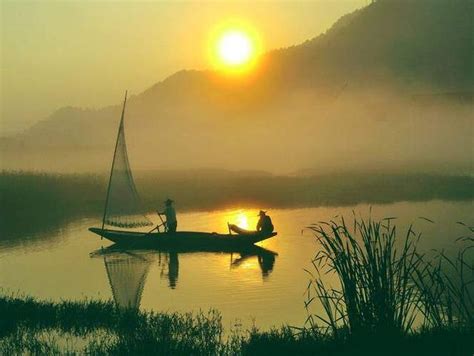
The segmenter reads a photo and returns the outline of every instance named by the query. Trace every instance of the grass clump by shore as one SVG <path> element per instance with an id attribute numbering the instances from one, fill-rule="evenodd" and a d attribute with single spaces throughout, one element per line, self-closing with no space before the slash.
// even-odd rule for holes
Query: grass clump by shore
<path id="1" fill-rule="evenodd" d="M 396 247 L 396 228 L 390 225 L 391 220 L 381 221 L 354 221 L 354 234 L 350 231 L 343 218 L 340 224 L 334 222 L 321 224 L 310 228 L 314 231 L 321 249 L 314 258 L 313 263 L 318 276 L 313 275 L 311 287 L 324 309 L 327 318 L 317 317 L 335 334 L 345 330 L 354 335 L 385 332 L 391 334 L 403 335 L 412 329 L 419 303 L 419 291 L 412 278 L 412 274 L 420 269 L 423 259 L 417 252 L 416 247 L 417 238 L 412 238 L 413 230 L 409 228 L 400 251 Z M 339 284 L 338 288 L 327 287 L 319 276 L 335 271 Z M 314 322 L 310 317 L 309 322 Z"/>
<path id="2" fill-rule="evenodd" d="M 436 354 L 470 355 L 474 350 L 474 248 L 472 236 L 461 237 L 463 246 L 455 258 L 448 257 L 443 251 L 435 253 L 434 257 L 418 252 L 417 244 L 422 234 L 416 234 L 411 225 L 402 238 L 397 238 L 397 229 L 390 218 L 377 221 L 354 218 L 352 229 L 343 218 L 337 221 L 324 222 L 311 226 L 320 248 L 312 262 L 314 270 L 308 271 L 311 277 L 307 292 L 306 308 L 309 312 L 313 303 L 319 303 L 324 313 L 317 315 L 310 313 L 307 321 L 309 330 L 318 330 L 330 335 L 341 342 L 351 344 L 353 340 L 367 342 L 369 346 L 381 343 L 404 345 L 413 344 L 406 352 L 423 345 L 419 351 L 428 350 Z M 325 280 L 328 275 L 336 278 L 332 285 Z M 467 227 L 470 235 L 474 231 L 473 227 Z"/>

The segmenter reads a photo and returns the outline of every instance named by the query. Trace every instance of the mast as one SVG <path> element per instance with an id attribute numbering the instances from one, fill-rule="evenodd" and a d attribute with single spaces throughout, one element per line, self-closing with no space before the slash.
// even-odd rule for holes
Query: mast
<path id="1" fill-rule="evenodd" d="M 108 184 L 107 192 L 104 210 L 102 224 L 102 230 L 104 230 L 105 221 L 108 204 L 111 185 L 112 176 L 114 169 L 115 161 L 120 134 L 123 129 L 124 116 L 127 98 L 127 92 L 126 90 L 123 106 L 120 123 L 118 131 L 117 136 L 114 152 L 111 169 Z"/>

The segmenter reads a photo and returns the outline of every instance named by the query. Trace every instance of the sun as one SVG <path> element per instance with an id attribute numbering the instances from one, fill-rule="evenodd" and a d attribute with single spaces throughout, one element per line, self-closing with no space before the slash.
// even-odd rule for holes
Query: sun
<path id="1" fill-rule="evenodd" d="M 236 74 L 240 75 L 248 72 L 255 68 L 258 61 L 259 54 L 261 53 L 261 43 L 260 36 L 254 28 L 243 22 L 239 21 L 225 21 L 215 26 L 211 33 L 209 42 L 210 56 L 210 61 L 213 67 L 221 72 L 229 74 Z"/>
<path id="2" fill-rule="evenodd" d="M 223 64 L 234 67 L 237 66 L 241 66 L 249 62 L 252 57 L 254 50 L 251 39 L 245 32 L 234 30 L 223 33 L 217 44 L 217 51 L 219 58 Z"/>

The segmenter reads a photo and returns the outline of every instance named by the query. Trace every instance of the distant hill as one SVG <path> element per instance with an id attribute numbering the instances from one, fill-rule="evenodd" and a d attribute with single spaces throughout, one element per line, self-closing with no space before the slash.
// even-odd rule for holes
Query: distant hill
<path id="1" fill-rule="evenodd" d="M 257 71 L 247 78 L 229 78 L 211 71 L 181 71 L 130 98 L 127 109 L 126 131 L 132 166 L 145 169 L 211 167 L 287 171 L 309 168 L 324 169 L 378 167 L 399 168 L 428 165 L 450 170 L 451 165 L 463 171 L 473 170 L 468 148 L 472 141 L 472 124 L 469 117 L 473 86 L 472 29 L 472 2 L 468 0 L 379 0 L 364 8 L 343 17 L 326 33 L 293 47 L 271 51 L 264 55 Z M 120 112 L 120 105 L 94 110 L 64 107 L 18 136 L 0 140 L 4 168 L 37 169 L 67 171 L 108 169 Z"/>
<path id="2" fill-rule="evenodd" d="M 422 90 L 431 90 L 436 92 L 465 91 L 472 90 L 473 83 L 472 22 L 473 7 L 471 1 L 463 0 L 380 0 L 365 8 L 343 17 L 326 33 L 300 45 L 272 53 L 268 72 L 280 72 L 294 83 L 311 87 L 345 82 L 358 87 L 371 86 L 375 84 L 388 85 L 395 85 L 401 90 L 413 93 Z"/>

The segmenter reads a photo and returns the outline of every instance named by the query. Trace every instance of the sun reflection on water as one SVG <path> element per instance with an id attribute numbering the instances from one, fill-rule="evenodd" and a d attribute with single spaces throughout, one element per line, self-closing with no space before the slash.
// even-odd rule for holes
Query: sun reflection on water
<path id="1" fill-rule="evenodd" d="M 239 209 L 237 210 L 229 211 L 222 217 L 225 219 L 225 223 L 234 224 L 242 228 L 250 230 L 255 230 L 258 219 L 256 210 Z"/>
<path id="2" fill-rule="evenodd" d="M 254 259 L 250 261 L 246 261 L 246 262 L 240 265 L 240 268 L 245 269 L 252 269 L 257 270 L 261 267 L 259 267 L 257 258 L 254 258 Z"/>
<path id="3" fill-rule="evenodd" d="M 247 216 L 243 212 L 239 212 L 239 213 L 236 218 L 238 226 L 243 228 L 248 229 L 249 227 Z"/>

